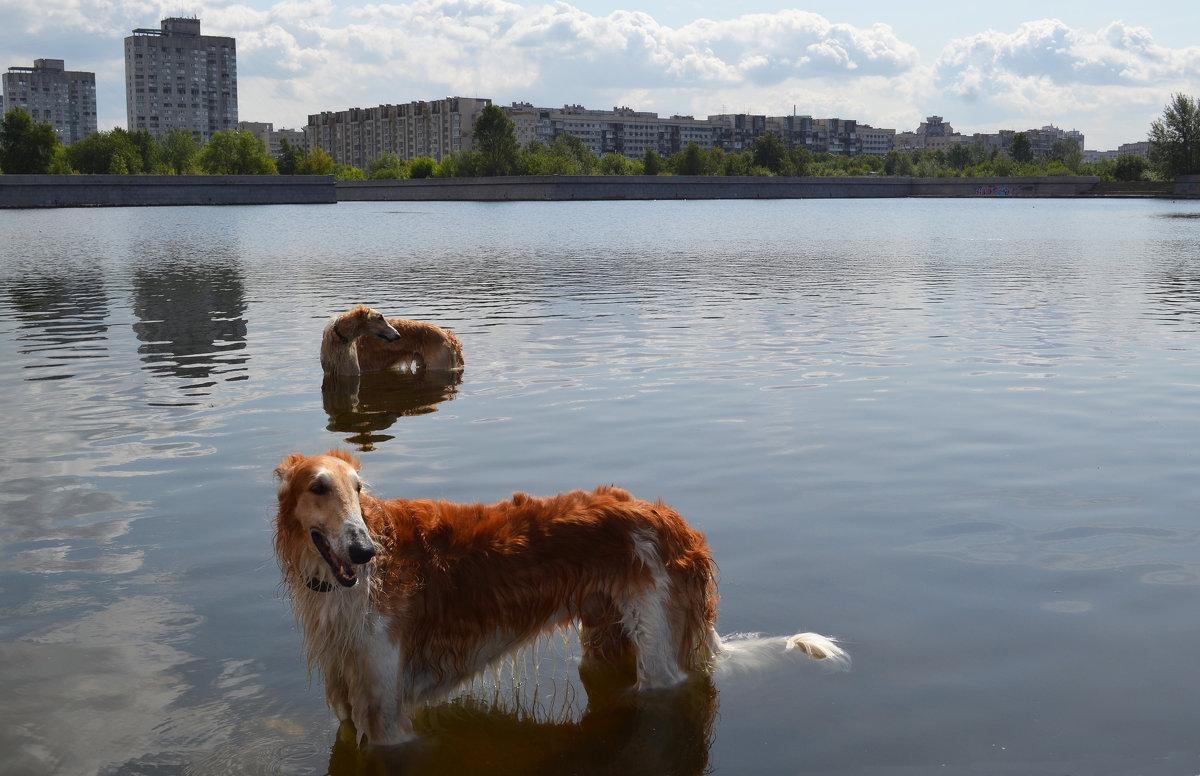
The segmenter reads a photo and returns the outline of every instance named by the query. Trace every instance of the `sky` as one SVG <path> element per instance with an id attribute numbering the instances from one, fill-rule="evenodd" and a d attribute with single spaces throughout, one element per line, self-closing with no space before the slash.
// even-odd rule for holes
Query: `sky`
<path id="1" fill-rule="evenodd" d="M 800 5 L 784 0 L 674 0 L 379 0 L 171 0 L 0 0 L 0 69 L 31 66 L 36 58 L 65 59 L 66 68 L 96 73 L 99 129 L 125 126 L 123 39 L 135 28 L 156 28 L 164 16 L 199 16 L 203 34 L 236 38 L 240 119 L 298 129 L 316 112 L 457 96 L 489 98 L 501 106 L 523 101 L 545 108 L 571 104 L 604 111 L 621 105 L 666 116 L 746 113 L 847 119 L 908 132 L 934 114 L 964 134 L 1056 127 L 1084 132 L 1086 149 L 1113 150 L 1122 143 L 1142 141 L 1174 93 L 1200 94 L 1200 4 L 1098 0 L 1054 3 L 1008 0 L 989 3 L 906 3 L 878 0 Z"/>

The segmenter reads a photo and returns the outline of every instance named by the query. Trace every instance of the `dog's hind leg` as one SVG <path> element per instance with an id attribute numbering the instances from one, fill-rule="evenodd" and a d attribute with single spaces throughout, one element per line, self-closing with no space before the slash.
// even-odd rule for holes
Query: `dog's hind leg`
<path id="1" fill-rule="evenodd" d="M 580 613 L 580 643 L 584 659 L 588 661 L 612 663 L 632 651 L 633 645 L 623 626 L 621 613 L 610 597 L 602 593 L 592 593 L 583 602 Z"/>

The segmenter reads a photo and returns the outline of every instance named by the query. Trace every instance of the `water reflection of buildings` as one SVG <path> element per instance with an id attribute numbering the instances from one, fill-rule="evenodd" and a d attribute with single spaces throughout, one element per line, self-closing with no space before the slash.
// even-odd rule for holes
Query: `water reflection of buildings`
<path id="1" fill-rule="evenodd" d="M 58 380 L 74 376 L 70 365 L 73 360 L 103 357 L 107 351 L 109 302 L 104 289 L 103 276 L 98 269 L 77 269 L 73 273 L 54 277 L 38 277 L 13 283 L 7 293 L 21 323 L 20 349 L 28 355 L 37 354 L 40 358 L 24 365 L 30 371 L 25 380 Z"/>
<path id="2" fill-rule="evenodd" d="M 717 707 L 717 690 L 709 677 L 695 677 L 671 691 L 632 692 L 632 671 L 580 672 L 587 698 L 582 714 L 550 715 L 502 703 L 487 703 L 469 697 L 424 710 L 413 719 L 421 738 L 421 745 L 388 751 L 359 748 L 352 725 L 344 724 L 332 749 L 328 772 L 332 776 L 367 773 L 480 774 L 523 776 L 557 776 L 564 774 L 638 776 L 696 776 L 707 773 Z"/>
<path id="3" fill-rule="evenodd" d="M 226 381 L 246 379 L 246 348 L 245 295 L 241 271 L 235 262 L 188 261 L 181 259 L 177 262 L 137 268 L 133 276 L 133 310 L 139 321 L 132 326 L 140 342 L 139 351 L 150 372 L 200 382 L 190 387 L 205 388 L 213 385 L 217 376 Z"/>
<path id="4" fill-rule="evenodd" d="M 323 404 L 329 419 L 327 430 L 351 434 L 345 439 L 362 451 L 369 451 L 393 436 L 377 433 L 388 428 L 400 417 L 436 412 L 438 404 L 453 398 L 462 379 L 462 372 L 431 372 L 423 370 L 416 373 L 390 371 L 343 377 L 325 377 L 322 386 Z"/>

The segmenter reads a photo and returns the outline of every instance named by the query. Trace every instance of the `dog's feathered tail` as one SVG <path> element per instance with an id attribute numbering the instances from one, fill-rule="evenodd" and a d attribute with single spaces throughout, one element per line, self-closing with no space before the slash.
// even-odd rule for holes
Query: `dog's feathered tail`
<path id="1" fill-rule="evenodd" d="M 849 670 L 851 663 L 850 656 L 840 647 L 835 639 L 815 633 L 807 632 L 788 636 L 766 636 L 756 633 L 739 633 L 720 638 L 720 649 L 716 657 L 716 669 L 717 673 L 758 670 L 790 653 L 803 655 L 821 662 L 832 670 Z"/>

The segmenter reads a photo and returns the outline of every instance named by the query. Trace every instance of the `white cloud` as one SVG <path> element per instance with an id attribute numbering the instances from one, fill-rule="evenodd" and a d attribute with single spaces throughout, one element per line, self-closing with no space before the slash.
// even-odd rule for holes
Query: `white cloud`
<path id="1" fill-rule="evenodd" d="M 1005 127 L 1021 129 L 1053 122 L 1061 125 L 1069 120 L 1091 126 L 1125 120 L 1132 113 L 1139 116 L 1155 115 L 1173 91 L 1194 87 L 1200 66 L 1200 46 L 1172 50 L 1155 44 L 1150 31 L 1116 21 L 1095 32 L 1073 28 L 1054 18 L 1023 23 L 1011 32 L 986 31 L 948 43 L 934 64 L 936 86 L 946 99 L 963 109 L 972 108 L 981 121 L 1006 121 Z M 1135 136 L 1126 136 L 1120 143 L 1143 138 L 1149 123 L 1148 118 Z"/>

